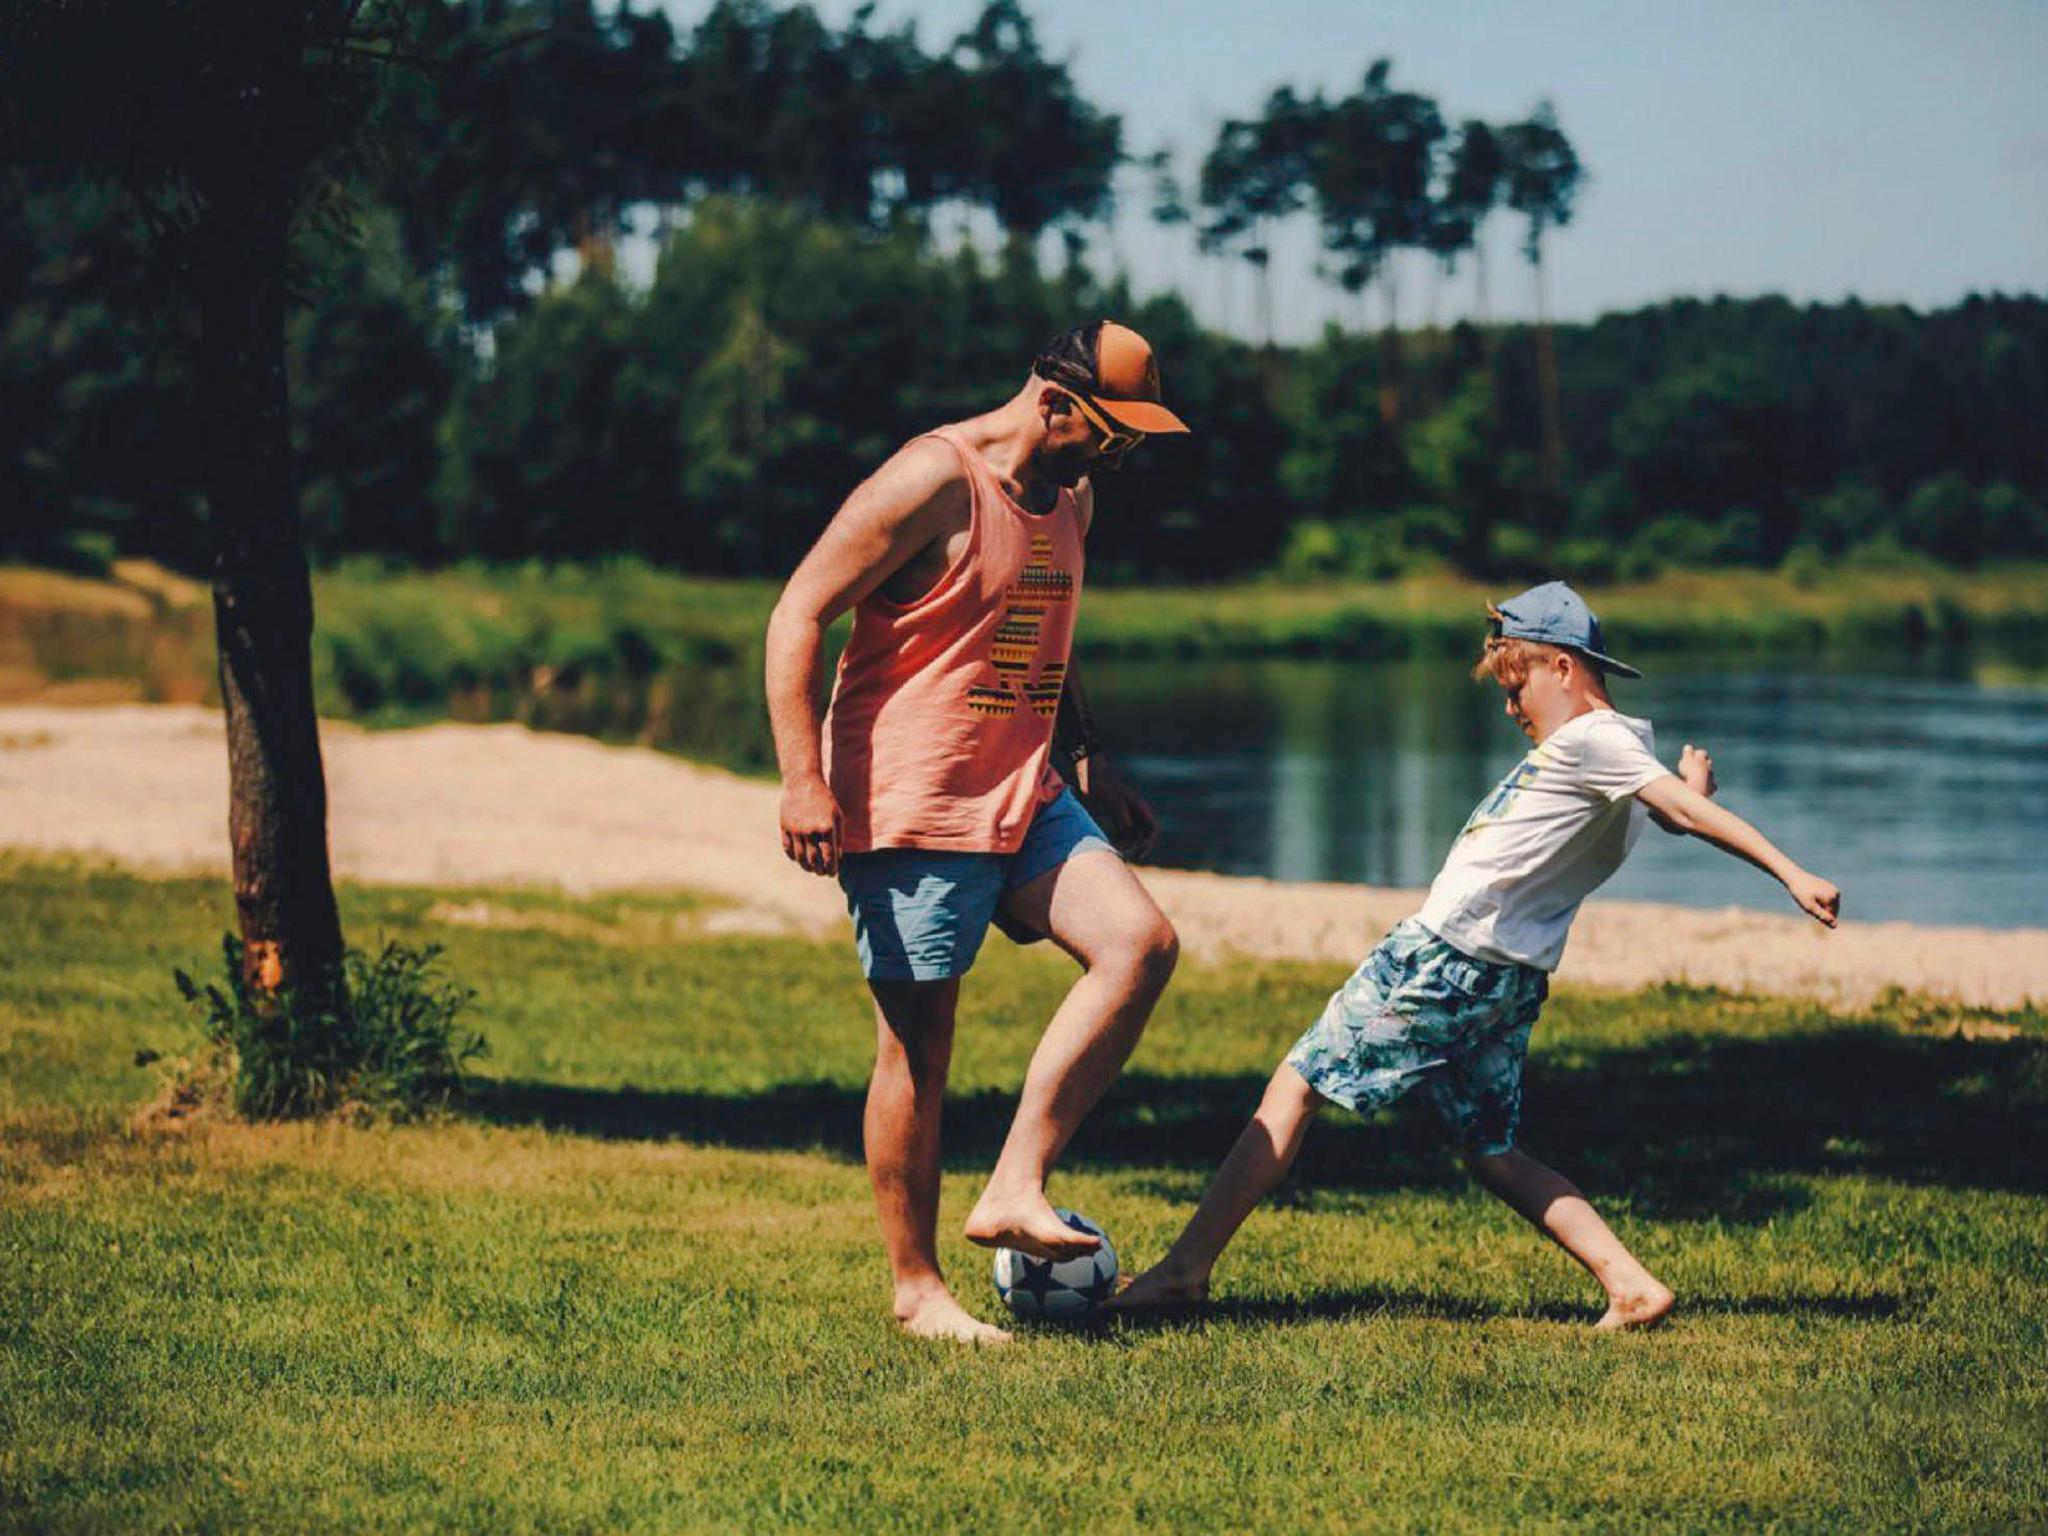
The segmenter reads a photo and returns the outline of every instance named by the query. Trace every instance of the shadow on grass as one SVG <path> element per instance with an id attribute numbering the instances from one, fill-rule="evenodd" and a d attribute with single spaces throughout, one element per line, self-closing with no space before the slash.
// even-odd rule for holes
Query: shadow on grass
<path id="1" fill-rule="evenodd" d="M 1260 1298 L 1221 1298 L 1200 1309 L 1119 1315 L 1092 1325 L 1102 1332 L 1153 1332 L 1192 1328 L 1211 1323 L 1288 1325 L 1304 1322 L 1378 1317 L 1466 1322 L 1525 1320 L 1589 1326 L 1600 1315 L 1597 1307 L 1551 1303 L 1529 1307 L 1507 1306 L 1466 1297 L 1370 1287 L 1327 1291 L 1300 1297 Z M 1854 1294 L 1808 1294 L 1683 1297 L 1673 1321 L 1705 1316 L 1777 1316 L 1885 1323 L 1911 1314 L 1915 1304 L 1906 1297 L 1886 1291 Z"/>
<path id="2" fill-rule="evenodd" d="M 1524 1145 L 1598 1194 L 1621 1195 L 1643 1215 L 1758 1222 L 1804 1203 L 1785 1175 L 1863 1175 L 1912 1183 L 2032 1193 L 2048 1192 L 2048 1051 L 2040 1041 L 1933 1038 L 1867 1026 L 1759 1039 L 1682 1032 L 1626 1048 L 1567 1047 L 1531 1058 L 1527 1076 Z M 486 1119 L 610 1138 L 671 1139 L 738 1148 L 818 1150 L 858 1159 L 864 1089 L 840 1082 L 789 1083 L 755 1094 L 575 1087 L 528 1081 L 485 1080 L 476 1085 L 471 1110 Z M 1127 1072 L 1083 1127 L 1066 1159 L 1069 1166 L 1154 1169 L 1160 1190 L 1191 1198 L 1241 1130 L 1265 1083 L 1254 1075 L 1166 1075 Z M 1462 1179 L 1427 1111 L 1413 1103 L 1369 1120 L 1333 1112 L 1311 1137 L 1283 1198 L 1314 1199 L 1326 1191 L 1439 1188 Z M 986 1090 L 949 1099 L 944 1130 L 950 1169 L 991 1164 L 1014 1111 L 1014 1096 Z"/>

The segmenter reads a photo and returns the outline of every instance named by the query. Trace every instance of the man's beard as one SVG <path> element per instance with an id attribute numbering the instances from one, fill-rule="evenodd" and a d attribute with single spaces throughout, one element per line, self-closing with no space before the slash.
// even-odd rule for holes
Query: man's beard
<path id="1" fill-rule="evenodd" d="M 1071 489 L 1092 470 L 1091 456 L 1085 446 L 1045 453 L 1040 459 L 1039 468 L 1044 477 L 1061 486 Z"/>

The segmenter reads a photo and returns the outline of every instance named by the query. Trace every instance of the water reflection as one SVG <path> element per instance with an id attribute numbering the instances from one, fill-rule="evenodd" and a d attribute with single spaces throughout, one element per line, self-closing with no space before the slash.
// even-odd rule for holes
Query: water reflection
<path id="1" fill-rule="evenodd" d="M 1672 762 L 1686 739 L 1710 746 L 1720 767 L 1724 797 L 1800 859 L 1844 885 L 1854 917 L 2000 925 L 2048 925 L 2048 776 L 2048 690 L 2035 681 L 1988 686 L 1961 670 L 1899 662 L 1888 671 L 1740 670 L 1660 658 L 1652 678 L 1616 686 L 1619 707 L 1655 720 L 1661 757 Z M 1454 662 L 1233 661 L 1090 662 L 1087 678 L 1110 737 L 1162 816 L 1161 863 L 1291 879 L 1330 879 L 1413 886 L 1429 880 L 1473 804 L 1520 756 L 1527 744 L 1501 712 L 1498 690 L 1472 682 Z M 1768 877 L 1699 845 L 1650 832 L 1607 894 L 1707 906 L 1785 907 Z"/>

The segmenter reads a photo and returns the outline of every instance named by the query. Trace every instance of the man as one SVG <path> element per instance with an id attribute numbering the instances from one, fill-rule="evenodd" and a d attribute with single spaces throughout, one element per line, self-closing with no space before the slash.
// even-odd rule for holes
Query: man
<path id="1" fill-rule="evenodd" d="M 1059 1259 L 1091 1251 L 1099 1240 L 1062 1222 L 1044 1192 L 1049 1168 L 1132 1050 L 1176 962 L 1174 929 L 1051 764 L 1056 733 L 1091 804 L 1141 856 L 1154 831 L 1150 812 L 1107 766 L 1078 701 L 1071 646 L 1097 469 L 1114 467 L 1149 435 L 1188 430 L 1162 403 L 1152 349 L 1132 330 L 1104 320 L 1061 334 L 1039 355 L 1023 388 L 998 409 L 912 440 L 852 493 L 791 578 L 769 622 L 766 692 L 784 787 L 780 820 L 785 854 L 811 873 L 840 878 L 877 1014 L 877 1058 L 863 1123 L 866 1153 L 894 1281 L 894 1315 L 911 1334 L 993 1343 L 1009 1336 L 971 1317 L 945 1287 L 936 1252 L 940 1116 L 960 986 L 992 921 L 1021 943 L 1048 936 L 1084 968 L 1037 1045 L 999 1162 L 965 1226 L 970 1241 Z M 825 630 L 850 607 L 856 615 L 822 733 L 815 698 Z"/>

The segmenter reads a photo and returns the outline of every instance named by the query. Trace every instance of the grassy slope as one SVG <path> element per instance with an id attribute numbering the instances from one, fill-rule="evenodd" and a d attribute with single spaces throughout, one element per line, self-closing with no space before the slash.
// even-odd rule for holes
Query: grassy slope
<path id="1" fill-rule="evenodd" d="M 2046 1500 L 2048 1023 L 2037 1014 L 1926 1021 L 1901 1004 L 1864 1019 L 1685 990 L 1556 999 L 1531 1062 L 1531 1146 L 1573 1170 L 1689 1305 L 1660 1335 L 1593 1339 L 1586 1282 L 1448 1165 L 1419 1117 L 1332 1121 L 1278 1205 L 1254 1218 L 1224 1274 L 1219 1313 L 1196 1326 L 1043 1336 L 982 1356 L 892 1337 L 856 1137 L 868 1025 L 844 946 L 692 934 L 684 901 L 492 896 L 524 926 L 456 926 L 432 891 L 348 891 L 351 931 L 435 938 L 478 986 L 495 1052 L 472 1114 L 428 1127 L 230 1129 L 152 1140 L 119 1129 L 153 1080 L 132 1053 L 179 1046 L 166 970 L 204 962 L 228 913 L 219 887 L 10 862 L 0 872 L 0 1259 L 0 1522 L 14 1528 L 670 1529 L 801 1524 L 825 1529 L 1674 1527 L 1865 1530 L 2026 1524 Z M 1055 1193 L 1101 1219 L 1136 1259 L 1159 1252 L 1287 1041 L 1336 978 L 1327 968 L 1247 965 L 1184 974 L 1120 1088 L 1082 1136 Z M 949 1115 L 948 1233 L 992 1156 L 1034 1031 L 1065 982 L 1060 961 L 995 945 L 974 978 Z M 972 1305 L 990 1311 L 981 1255 L 952 1241 L 947 1256 Z"/>

